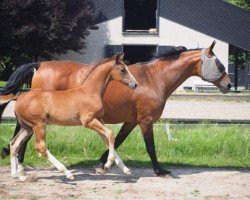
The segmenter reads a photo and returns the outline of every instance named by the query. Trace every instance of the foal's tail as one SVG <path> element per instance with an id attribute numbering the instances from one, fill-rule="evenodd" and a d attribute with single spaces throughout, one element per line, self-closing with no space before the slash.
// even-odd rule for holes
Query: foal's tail
<path id="1" fill-rule="evenodd" d="M 17 93 L 20 92 L 21 89 L 24 84 L 26 84 L 29 86 L 31 85 L 31 81 L 35 71 L 36 70 L 39 68 L 40 64 L 41 63 L 29 63 L 31 64 L 27 64 L 23 65 L 13 72 L 9 78 L 5 86 L 0 92 L 0 123 L 1 121 L 3 112 L 6 107 L 11 100 L 15 100 L 16 96 Z"/>

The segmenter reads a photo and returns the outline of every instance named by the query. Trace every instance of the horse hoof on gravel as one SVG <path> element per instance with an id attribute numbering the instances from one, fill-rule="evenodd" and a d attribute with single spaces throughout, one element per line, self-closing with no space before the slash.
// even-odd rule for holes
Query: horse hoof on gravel
<path id="1" fill-rule="evenodd" d="M 75 178 L 73 175 L 69 175 L 68 174 L 67 179 L 72 180 L 76 179 Z"/>
<path id="2" fill-rule="evenodd" d="M 105 168 L 104 168 L 103 164 L 99 164 L 101 165 L 98 165 L 95 169 L 96 174 L 101 174 L 102 175 L 107 173 L 107 169 Z"/>
<path id="3" fill-rule="evenodd" d="M 159 176 L 163 176 L 168 175 L 172 173 L 171 171 L 165 170 L 161 168 L 157 169 L 155 169 L 155 174 Z"/>
<path id="4" fill-rule="evenodd" d="M 1 152 L 1 158 L 4 159 L 9 155 L 9 150 L 7 148 L 3 148 Z"/>
<path id="5" fill-rule="evenodd" d="M 129 168 L 125 168 L 123 171 L 124 173 L 128 175 L 132 174 Z"/>
<path id="6" fill-rule="evenodd" d="M 19 176 L 19 180 L 22 182 L 25 182 L 27 179 L 27 177 L 25 176 Z"/>

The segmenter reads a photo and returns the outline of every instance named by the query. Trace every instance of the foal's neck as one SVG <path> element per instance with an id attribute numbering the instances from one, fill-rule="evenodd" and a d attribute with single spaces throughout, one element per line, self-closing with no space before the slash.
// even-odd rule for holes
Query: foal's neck
<path id="1" fill-rule="evenodd" d="M 102 97 L 104 93 L 105 89 L 110 78 L 111 72 L 113 68 L 113 61 L 108 61 L 107 63 L 101 64 L 94 69 L 93 70 L 89 75 L 84 82 L 82 86 L 83 87 L 85 91 L 91 92 L 92 94 L 96 94 L 101 96 Z"/>

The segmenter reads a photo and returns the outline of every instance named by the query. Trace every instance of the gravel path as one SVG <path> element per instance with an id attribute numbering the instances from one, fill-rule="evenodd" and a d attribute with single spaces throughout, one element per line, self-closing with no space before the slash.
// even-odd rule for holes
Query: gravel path
<path id="1" fill-rule="evenodd" d="M 155 176 L 152 169 L 132 169 L 133 175 L 124 175 L 116 168 L 111 170 L 111 172 L 105 175 L 97 175 L 90 169 L 71 169 L 77 180 L 72 181 L 68 181 L 61 173 L 54 170 L 44 169 L 27 171 L 30 175 L 33 174 L 33 181 L 23 183 L 10 177 L 10 169 L 5 167 L 0 167 L 0 199 L 59 199 L 84 199 L 103 200 L 107 199 L 111 200 L 120 199 L 141 199 L 146 200 L 159 199 L 178 200 L 176 199 L 195 200 L 227 200 L 231 199 L 238 200 L 250 200 L 250 192 L 249 188 L 250 182 L 250 170 L 241 170 L 194 168 L 184 168 L 172 169 L 173 176 L 159 177 Z"/>

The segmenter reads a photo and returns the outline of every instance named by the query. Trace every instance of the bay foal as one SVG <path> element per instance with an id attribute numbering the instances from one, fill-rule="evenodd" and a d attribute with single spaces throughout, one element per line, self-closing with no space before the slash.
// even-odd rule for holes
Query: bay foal
<path id="1" fill-rule="evenodd" d="M 61 91 L 32 90 L 17 97 L 15 108 L 15 113 L 21 127 L 19 132 L 13 139 L 10 144 L 11 160 L 11 173 L 13 177 L 18 177 L 22 180 L 26 180 L 25 176 L 18 174 L 17 167 L 18 163 L 17 158 L 17 154 L 23 142 L 25 142 L 31 135 L 34 130 L 35 137 L 35 148 L 37 152 L 46 158 L 60 171 L 64 172 L 67 178 L 72 179 L 75 177 L 67 170 L 65 166 L 56 159 L 48 150 L 45 143 L 46 129 L 47 123 L 68 126 L 76 126 L 81 125 L 87 128 L 95 130 L 101 136 L 109 150 L 108 160 L 105 165 L 105 168 L 110 168 L 114 160 L 116 160 L 118 166 L 122 168 L 125 173 L 130 173 L 129 169 L 124 165 L 122 161 L 116 153 L 114 147 L 114 137 L 112 131 L 107 128 L 99 121 L 104 114 L 102 98 L 106 87 L 109 80 L 116 80 L 128 86 L 133 89 L 137 88 L 137 83 L 133 76 L 131 75 L 123 61 L 123 55 L 117 55 L 116 57 L 102 63 L 95 67 L 82 84 L 81 86 L 69 90 Z"/>

